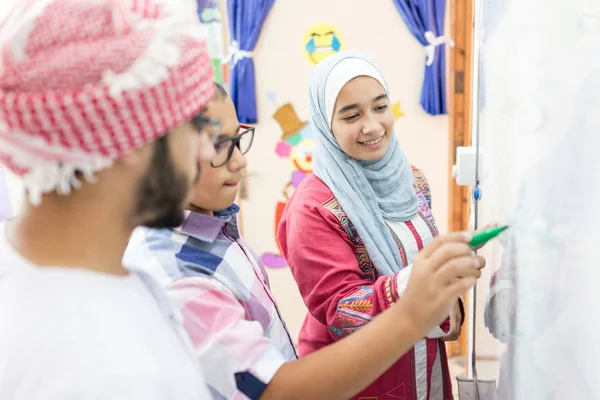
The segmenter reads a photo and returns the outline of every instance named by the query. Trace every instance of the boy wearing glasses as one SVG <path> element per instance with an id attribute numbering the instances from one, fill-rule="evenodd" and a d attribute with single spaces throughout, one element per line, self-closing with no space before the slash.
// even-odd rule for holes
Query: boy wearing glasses
<path id="1" fill-rule="evenodd" d="M 161 230 L 140 228 L 133 234 L 125 255 L 125 264 L 152 274 L 166 288 L 181 311 L 185 328 L 190 336 L 213 399 L 285 399 L 338 400 L 351 398 L 375 380 L 444 318 L 456 297 L 474 283 L 480 272 L 474 268 L 467 235 L 459 233 L 439 237 L 423 250 L 420 260 L 415 262 L 412 275 L 402 300 L 365 327 L 347 338 L 298 360 L 292 341 L 270 289 L 266 273 L 254 251 L 240 236 L 236 220 L 239 208 L 233 204 L 246 162 L 244 156 L 252 144 L 255 129 L 238 124 L 233 104 L 223 89 L 218 86 L 215 99 L 209 104 L 203 117 L 214 127 L 220 124 L 213 161 L 200 164 L 199 178 L 183 224 L 178 228 Z M 462 284 L 449 288 L 448 282 L 458 282 L 460 276 L 473 278 L 468 285 Z M 390 388 L 390 397 L 404 398 L 403 387 Z"/>
<path id="2" fill-rule="evenodd" d="M 234 204 L 246 161 L 243 155 L 251 148 L 255 128 L 239 124 L 233 103 L 223 88 L 217 85 L 214 100 L 207 106 L 204 114 L 205 126 L 219 127 L 220 133 L 216 136 L 215 155 L 211 161 L 201 163 L 199 176 L 183 224 L 175 229 L 137 229 L 132 236 L 124 258 L 124 263 L 134 269 L 142 269 L 155 277 L 167 289 L 182 312 L 185 327 L 194 345 L 207 382 L 215 399 L 232 398 L 245 398 L 236 387 L 249 396 L 259 388 L 259 393 L 283 363 L 297 358 L 292 340 L 280 315 L 269 287 L 267 275 L 254 251 L 240 236 L 236 218 L 240 207 Z M 239 372 L 237 385 L 233 375 Z"/>

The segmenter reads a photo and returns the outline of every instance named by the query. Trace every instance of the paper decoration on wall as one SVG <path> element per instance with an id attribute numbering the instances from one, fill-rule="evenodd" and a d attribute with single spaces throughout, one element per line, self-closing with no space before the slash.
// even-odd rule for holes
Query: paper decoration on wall
<path id="1" fill-rule="evenodd" d="M 200 20 L 204 23 L 207 28 L 208 36 L 208 51 L 213 64 L 215 79 L 219 84 L 223 84 L 225 80 L 225 70 L 222 61 L 225 56 L 225 47 L 223 34 L 222 19 L 218 0 L 198 0 L 198 12 Z"/>
<path id="2" fill-rule="evenodd" d="M 401 117 L 407 116 L 406 115 L 401 109 L 401 102 L 399 101 L 393 104 L 392 105 L 392 109 L 394 116 L 394 118 L 395 120 Z"/>
<path id="3" fill-rule="evenodd" d="M 281 141 L 277 143 L 276 150 L 276 154 L 280 157 L 289 157 L 292 148 L 288 143 Z"/>
<path id="4" fill-rule="evenodd" d="M 221 17 L 219 7 L 219 0 L 197 0 L 198 5 L 199 15 L 201 22 L 206 24 L 214 22 L 218 22 L 221 23 Z"/>
<path id="5" fill-rule="evenodd" d="M 293 107 L 289 102 L 278 109 L 273 116 L 280 125 L 283 131 L 281 139 L 292 145 L 296 144 L 299 139 L 298 133 L 309 123 L 305 121 L 300 121 Z"/>
<path id="6" fill-rule="evenodd" d="M 274 233 L 276 234 L 283 211 L 289 199 L 293 192 L 300 184 L 312 171 L 313 154 L 315 143 L 310 127 L 306 121 L 301 121 L 292 105 L 288 103 L 282 106 L 274 113 L 273 117 L 279 124 L 282 130 L 281 140 L 277 144 L 275 151 L 278 156 L 284 158 L 288 158 L 290 162 L 292 171 L 290 180 L 285 186 L 282 192 L 283 199 L 277 202 L 275 210 L 275 216 Z M 265 266 L 269 268 L 282 268 L 288 266 L 279 248 L 279 253 L 266 253 L 262 255 L 262 260 Z"/>
<path id="7" fill-rule="evenodd" d="M 315 65 L 328 56 L 343 50 L 344 48 L 344 41 L 341 35 L 337 29 L 329 24 L 320 23 L 311 27 L 304 36 L 303 42 L 305 55 L 308 60 Z"/>
<path id="8" fill-rule="evenodd" d="M 276 96 L 275 92 L 271 91 L 269 92 L 267 92 L 267 99 L 272 103 L 276 103 Z"/>

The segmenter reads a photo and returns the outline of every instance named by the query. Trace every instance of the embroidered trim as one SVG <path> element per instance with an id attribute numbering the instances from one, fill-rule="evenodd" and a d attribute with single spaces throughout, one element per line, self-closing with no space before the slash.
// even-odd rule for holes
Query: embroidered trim
<path id="1" fill-rule="evenodd" d="M 439 233 L 431 208 L 431 194 L 429 184 L 425 176 L 422 171 L 414 167 L 413 166 L 414 187 L 420 204 L 419 209 L 419 215 L 426 224 L 434 237 L 438 235 Z"/>
<path id="2" fill-rule="evenodd" d="M 368 300 L 360 300 L 358 301 L 348 301 L 341 304 L 340 307 L 346 309 L 354 311 L 363 313 L 371 311 L 373 307 L 372 303 Z"/>
<path id="3" fill-rule="evenodd" d="M 397 298 L 397 289 L 394 284 L 393 281 L 395 280 L 395 276 L 391 276 L 386 279 L 384 286 L 385 294 L 385 295 L 389 305 L 390 306 L 394 305 Z"/>
<path id="4" fill-rule="evenodd" d="M 369 313 L 373 310 L 372 296 L 373 296 L 373 286 L 361 286 L 356 292 L 338 302 L 335 319 L 335 323 L 336 327 L 333 326 L 329 328 L 339 336 L 343 336 L 352 333 L 373 319 Z"/>
<path id="5" fill-rule="evenodd" d="M 434 219 L 432 215 L 428 218 L 426 215 L 419 211 L 419 215 L 425 223 L 429 229 L 433 237 L 435 237 L 439 234 L 437 226 Z"/>
<path id="6" fill-rule="evenodd" d="M 338 336 L 342 337 L 344 333 L 343 331 L 338 328 L 334 326 L 330 326 L 330 328 L 329 329 Z"/>
<path id="7" fill-rule="evenodd" d="M 331 197 L 322 205 L 333 214 L 347 234 L 348 236 L 355 246 L 356 257 L 359 267 L 367 279 L 374 281 L 377 279 L 377 271 L 370 259 L 366 247 L 360 238 L 354 226 L 341 206 L 335 197 Z"/>
<path id="8" fill-rule="evenodd" d="M 414 185 L 422 192 L 423 196 L 427 203 L 430 208 L 431 206 L 431 193 L 429 184 L 423 172 L 419 169 L 413 166 L 412 167 L 414 181 Z"/>

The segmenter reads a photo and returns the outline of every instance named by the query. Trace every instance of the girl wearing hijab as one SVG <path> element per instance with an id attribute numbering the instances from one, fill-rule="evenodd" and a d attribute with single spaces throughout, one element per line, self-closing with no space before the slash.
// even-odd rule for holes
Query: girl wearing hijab
<path id="1" fill-rule="evenodd" d="M 359 52 L 347 51 L 331 56 L 317 65 L 311 77 L 309 91 L 311 122 L 317 144 L 314 160 L 314 174 L 303 181 L 292 197 L 284 212 L 278 232 L 278 239 L 309 311 L 300 334 L 299 343 L 300 356 L 304 356 L 331 344 L 362 328 L 379 314 L 397 303 L 402 304 L 411 272 L 420 252 L 438 233 L 431 210 L 429 186 L 422 172 L 410 165 L 395 137 L 387 83 L 376 65 Z M 463 317 L 462 305 L 457 296 L 447 304 L 451 316 L 421 340 L 372 384 L 354 398 L 376 398 L 383 396 L 411 399 L 453 399 L 444 341 L 458 338 Z"/>

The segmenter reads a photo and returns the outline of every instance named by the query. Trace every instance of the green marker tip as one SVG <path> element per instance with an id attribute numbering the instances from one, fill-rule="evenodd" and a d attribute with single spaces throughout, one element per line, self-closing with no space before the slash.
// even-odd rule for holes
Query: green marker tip
<path id="1" fill-rule="evenodd" d="M 474 249 L 482 246 L 490 240 L 494 238 L 507 229 L 510 226 L 504 225 L 506 226 L 494 227 L 486 230 L 475 234 L 469 244 L 470 247 Z"/>

